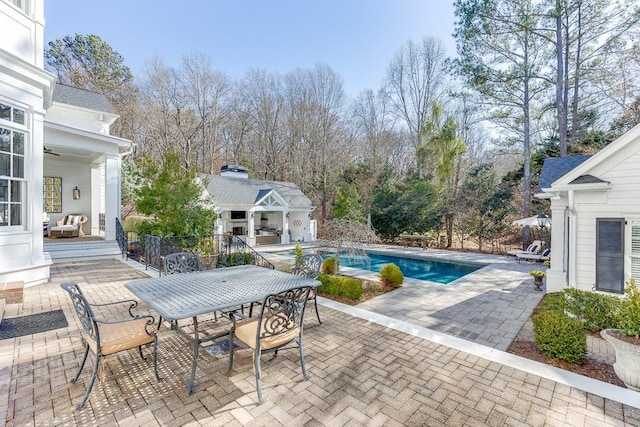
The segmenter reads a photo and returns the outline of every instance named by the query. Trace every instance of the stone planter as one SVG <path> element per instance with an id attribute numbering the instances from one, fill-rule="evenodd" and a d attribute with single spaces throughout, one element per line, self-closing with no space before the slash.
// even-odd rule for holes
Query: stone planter
<path id="1" fill-rule="evenodd" d="M 615 348 L 616 360 L 613 366 L 616 374 L 625 384 L 628 388 L 636 391 L 640 391 L 640 345 L 636 345 L 617 338 L 612 332 L 618 331 L 614 329 L 606 329 L 601 331 L 601 336 Z"/>
<path id="2" fill-rule="evenodd" d="M 536 290 L 540 291 L 542 290 L 543 282 L 543 277 L 535 277 L 534 275 L 534 284 L 536 288 Z"/>
<path id="3" fill-rule="evenodd" d="M 214 254 L 216 255 L 207 255 L 201 256 L 201 262 L 204 270 L 210 270 L 215 269 L 217 264 L 218 258 L 218 254 Z"/>

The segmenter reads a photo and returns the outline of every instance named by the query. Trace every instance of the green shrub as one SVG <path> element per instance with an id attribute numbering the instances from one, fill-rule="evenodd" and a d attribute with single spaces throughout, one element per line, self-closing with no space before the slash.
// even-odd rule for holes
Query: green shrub
<path id="1" fill-rule="evenodd" d="M 304 251 L 299 242 L 296 242 L 295 249 L 295 267 L 298 268 L 302 266 L 303 261 Z"/>
<path id="2" fill-rule="evenodd" d="M 123 220 L 122 225 L 124 230 L 127 231 L 131 231 L 138 232 L 140 224 L 145 221 L 145 217 L 137 216 L 128 216 Z"/>
<path id="3" fill-rule="evenodd" d="M 339 267 L 339 263 L 336 263 L 336 261 L 334 257 L 330 257 L 325 260 L 322 265 L 321 272 L 324 274 L 333 274 L 337 271 Z M 334 265 L 335 263 L 335 267 L 334 269 Z"/>
<path id="4" fill-rule="evenodd" d="M 337 275 L 321 274 L 317 279 L 323 284 L 318 287 L 318 292 L 352 299 L 360 299 L 364 293 L 361 280 Z"/>
<path id="5" fill-rule="evenodd" d="M 550 358 L 565 360 L 571 363 L 582 363 L 586 360 L 587 348 L 586 334 L 583 323 L 579 320 L 567 316 L 554 311 L 545 311 L 532 317 L 534 337 L 534 343 L 538 349 L 545 353 Z"/>
<path id="6" fill-rule="evenodd" d="M 622 333 L 627 336 L 640 337 L 640 291 L 635 283 L 635 279 L 632 278 L 626 285 L 625 290 L 625 298 L 621 301 L 619 310 L 617 312 L 617 328 L 621 329 Z"/>
<path id="7" fill-rule="evenodd" d="M 570 288 L 562 290 L 562 294 L 564 298 L 564 307 L 567 313 L 575 317 L 584 321 L 586 328 L 592 331 L 610 328 L 617 328 L 619 322 L 617 313 L 619 313 L 622 300 L 615 296 L 601 294 L 594 292 Z"/>
<path id="8" fill-rule="evenodd" d="M 402 271 L 395 264 L 391 263 L 383 266 L 380 271 L 380 277 L 382 282 L 385 286 L 389 286 L 395 288 L 401 287 L 404 279 Z"/>

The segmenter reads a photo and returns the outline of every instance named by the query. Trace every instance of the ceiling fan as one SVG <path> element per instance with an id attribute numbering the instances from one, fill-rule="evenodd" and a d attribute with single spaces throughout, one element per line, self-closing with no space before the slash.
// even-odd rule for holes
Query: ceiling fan
<path id="1" fill-rule="evenodd" d="M 60 154 L 53 151 L 45 146 L 44 145 L 44 150 L 43 150 L 45 154 L 50 154 L 56 156 L 60 156 Z"/>

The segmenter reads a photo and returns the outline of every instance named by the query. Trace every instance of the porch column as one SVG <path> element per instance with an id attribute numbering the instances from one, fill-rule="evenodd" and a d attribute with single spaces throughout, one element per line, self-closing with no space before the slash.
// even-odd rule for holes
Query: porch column
<path id="1" fill-rule="evenodd" d="M 115 222 L 116 218 L 120 218 L 121 202 L 121 189 L 120 185 L 121 181 L 120 171 L 121 165 L 121 160 L 119 155 L 107 154 L 105 157 L 105 240 L 115 240 L 116 236 L 115 227 Z"/>
<path id="2" fill-rule="evenodd" d="M 567 287 L 567 275 L 568 273 L 567 258 L 569 247 L 567 226 L 568 210 L 566 204 L 566 198 L 559 197 L 551 199 L 551 214 L 552 218 L 551 235 L 551 252 L 550 257 L 551 267 L 547 270 L 546 289 L 547 293 L 560 291 Z"/>
<path id="3" fill-rule="evenodd" d="M 290 239 L 289 218 L 290 213 L 287 211 L 283 211 L 282 214 L 282 225 L 283 223 L 282 230 L 281 243 L 286 244 L 290 243 Z"/>
<path id="4" fill-rule="evenodd" d="M 253 247 L 256 245 L 255 232 L 255 213 L 252 211 L 250 211 L 248 217 L 247 243 L 249 246 Z"/>

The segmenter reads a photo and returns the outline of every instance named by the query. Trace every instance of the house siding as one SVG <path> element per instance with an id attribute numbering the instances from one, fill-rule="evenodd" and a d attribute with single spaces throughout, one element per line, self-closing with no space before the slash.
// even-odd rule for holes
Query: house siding
<path id="1" fill-rule="evenodd" d="M 627 220 L 640 217 L 640 184 L 640 171 L 637 166 L 640 162 L 640 152 L 634 148 L 640 146 L 640 140 L 626 150 L 622 150 L 599 167 L 589 174 L 611 183 L 611 189 L 604 191 L 576 192 L 575 199 L 577 215 L 575 248 L 576 254 L 575 284 L 579 289 L 592 290 L 596 280 L 596 218 L 623 218 Z M 630 271 L 630 222 L 625 227 L 625 277 L 629 277 Z"/>

